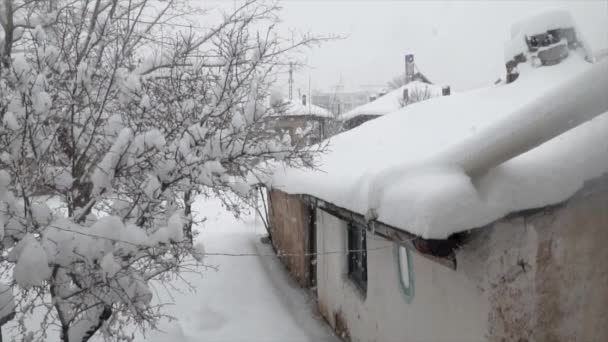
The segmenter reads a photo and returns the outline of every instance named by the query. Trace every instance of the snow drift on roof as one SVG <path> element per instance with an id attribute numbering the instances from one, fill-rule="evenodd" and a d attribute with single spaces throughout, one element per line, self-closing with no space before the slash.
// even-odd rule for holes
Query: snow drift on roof
<path id="1" fill-rule="evenodd" d="M 563 9 L 544 9 L 544 10 L 533 13 L 516 21 L 511 27 L 511 38 L 515 38 L 522 34 L 533 35 L 545 33 L 548 30 L 563 28 L 576 27 L 575 23 L 570 12 Z"/>
<path id="2" fill-rule="evenodd" d="M 403 107 L 402 102 L 404 88 L 408 90 L 411 93 L 419 92 L 423 93 L 428 92 L 431 97 L 442 96 L 442 87 L 417 81 L 413 81 L 399 88 L 392 91 L 373 101 L 355 108 L 352 110 L 344 114 L 340 119 L 345 121 L 361 115 L 384 115 L 395 111 Z"/>
<path id="3" fill-rule="evenodd" d="M 330 118 L 333 117 L 332 113 L 325 109 L 319 106 L 313 104 L 309 102 L 305 105 L 300 102 L 296 100 L 288 100 L 285 105 L 285 111 L 281 115 L 289 116 L 293 116 L 308 115 L 320 117 L 326 117 Z"/>
<path id="4" fill-rule="evenodd" d="M 543 33 L 553 29 L 574 27 L 577 32 L 578 38 L 582 43 L 585 49 L 586 55 L 589 60 L 597 60 L 604 56 L 608 55 L 608 31 L 603 27 L 598 27 L 596 22 L 586 23 L 588 22 L 575 22 L 570 12 L 564 9 L 555 8 L 538 11 L 520 19 L 511 26 L 511 35 L 510 40 L 505 43 L 505 60 L 509 60 L 514 56 L 522 52 L 527 51 L 527 46 L 525 43 L 525 36 L 530 36 Z"/>
<path id="5" fill-rule="evenodd" d="M 477 139 L 487 139 L 488 128 L 494 130 L 501 125 L 509 133 L 509 118 L 539 99 L 562 101 L 568 94 L 555 95 L 558 90 L 584 75 L 592 88 L 597 77 L 608 78 L 608 59 L 592 66 L 581 56 L 575 54 L 558 65 L 528 70 L 514 84 L 498 85 L 414 104 L 332 138 L 328 153 L 320 158 L 320 170 L 282 169 L 276 171 L 271 182 L 272 187 L 294 194 L 308 194 L 365 216 L 373 209 L 378 220 L 426 238 L 445 238 L 453 233 L 485 225 L 515 211 L 546 206 L 564 201 L 581 188 L 585 181 L 598 177 L 608 170 L 608 112 L 494 168 L 476 179 L 474 184 L 462 167 L 454 164 L 455 156 L 449 155 L 445 158 L 447 150 L 467 154 L 458 147 L 465 141 L 469 145 Z M 481 145 L 492 148 L 492 142 L 478 141 Z"/>

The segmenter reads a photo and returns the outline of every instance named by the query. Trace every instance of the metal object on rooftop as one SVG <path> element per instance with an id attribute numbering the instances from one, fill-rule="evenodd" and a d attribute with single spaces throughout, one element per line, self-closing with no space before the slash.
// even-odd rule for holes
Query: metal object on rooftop
<path id="1" fill-rule="evenodd" d="M 556 65 L 565 59 L 569 56 L 569 51 L 576 49 L 581 45 L 577 37 L 576 30 L 572 27 L 565 27 L 563 28 L 551 29 L 541 33 L 526 34 L 524 37 L 527 48 L 527 51 L 523 51 L 515 56 L 505 64 L 507 71 L 507 83 L 511 83 L 517 79 L 519 75 L 517 68 L 518 64 L 529 61 L 533 67 Z"/>

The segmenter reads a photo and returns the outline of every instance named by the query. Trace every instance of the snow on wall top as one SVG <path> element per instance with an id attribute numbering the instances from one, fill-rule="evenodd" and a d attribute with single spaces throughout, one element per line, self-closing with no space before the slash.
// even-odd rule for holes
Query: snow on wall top
<path id="1" fill-rule="evenodd" d="M 408 89 L 409 93 L 419 92 L 423 93 L 428 92 L 431 97 L 442 96 L 442 88 L 438 86 L 425 83 L 418 81 L 414 81 L 394 90 L 375 100 L 355 108 L 341 116 L 341 120 L 345 121 L 361 115 L 384 115 L 395 111 L 403 107 L 402 103 L 403 93 L 404 89 Z"/>
<path id="2" fill-rule="evenodd" d="M 527 70 L 514 84 L 497 85 L 414 104 L 332 138 L 329 145 L 330 152 L 320 157 L 320 170 L 278 169 L 269 183 L 274 188 L 290 193 L 310 195 L 363 215 L 373 214 L 380 221 L 425 238 L 444 239 L 453 233 L 485 225 L 515 211 L 546 206 L 564 201 L 581 188 L 585 181 L 598 177 L 608 170 L 608 112 L 555 138 L 492 169 L 474 181 L 460 167 L 450 163 L 451 156 L 442 161 L 446 151 L 458 151 L 463 141 L 470 142 L 482 138 L 489 128 L 495 129 L 516 113 L 540 98 L 550 101 L 559 99 L 547 97 L 582 75 L 594 75 L 608 70 L 608 58 L 594 65 L 585 61 L 581 55 L 574 54 L 569 58 L 555 66 Z M 559 94 L 560 100 L 567 98 L 567 94 Z M 492 146 L 491 142 L 481 141 L 478 143 Z M 593 78 L 589 76 L 589 83 L 593 86 Z M 504 125 L 504 130 L 510 130 L 510 125 Z"/>
<path id="3" fill-rule="evenodd" d="M 313 104 L 309 101 L 305 106 L 300 102 L 296 100 L 287 100 L 285 107 L 285 111 L 280 115 L 285 116 L 293 116 L 308 115 L 320 117 L 326 117 L 330 118 L 333 117 L 332 113 L 325 109 L 319 106 Z"/>

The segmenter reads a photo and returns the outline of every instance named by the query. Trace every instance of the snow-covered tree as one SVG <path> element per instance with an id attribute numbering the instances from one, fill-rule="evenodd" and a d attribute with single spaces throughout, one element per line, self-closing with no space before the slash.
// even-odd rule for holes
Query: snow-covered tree
<path id="1" fill-rule="evenodd" d="M 212 193 L 229 199 L 228 193 L 246 197 L 250 190 L 249 180 L 262 177 L 268 163 L 281 162 L 297 166 L 311 166 L 312 157 L 321 148 L 298 145 L 264 128 L 263 120 L 269 111 L 269 89 L 277 74 L 300 49 L 322 41 L 308 34 L 284 39 L 277 32 L 278 4 L 252 0 L 240 2 L 232 11 L 212 18 L 196 15 L 198 10 L 179 0 L 0 0 L 0 223 L 2 269 L 12 274 L 20 334 L 30 340 L 44 340 L 50 328 L 59 330 L 63 342 L 85 342 L 97 333 L 113 340 L 130 340 L 124 329 L 127 324 L 153 328 L 163 312 L 151 303 L 150 281 L 164 281 L 195 260 L 201 261 L 201 252 L 193 243 L 191 203 L 197 193 Z M 29 332 L 23 318 L 35 309 L 44 313 L 41 328 Z M 209 18 L 216 26 L 200 24 Z"/>
<path id="2" fill-rule="evenodd" d="M 432 89 L 428 86 L 405 88 L 404 91 L 404 95 L 399 100 L 400 107 L 404 107 L 411 104 L 418 102 L 424 101 L 430 99 L 434 97 Z"/>

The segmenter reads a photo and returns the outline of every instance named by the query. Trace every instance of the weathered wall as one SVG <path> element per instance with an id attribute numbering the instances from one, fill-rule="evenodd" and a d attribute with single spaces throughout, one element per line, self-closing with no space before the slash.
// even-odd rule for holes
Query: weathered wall
<path id="1" fill-rule="evenodd" d="M 308 206 L 296 197 L 277 190 L 270 191 L 270 219 L 271 233 L 273 245 L 277 251 L 282 261 L 286 266 L 289 271 L 301 287 L 309 287 L 311 282 L 310 269 L 310 256 L 305 253 L 309 253 L 311 212 Z"/>
<path id="2" fill-rule="evenodd" d="M 368 288 L 365 296 L 352 284 L 347 275 L 347 262 L 345 253 L 329 254 L 320 254 L 317 259 L 317 286 L 319 306 L 323 315 L 336 330 L 344 330 L 344 336 L 348 335 L 352 341 L 431 341 L 435 342 L 448 341 L 483 341 L 486 328 L 487 306 L 475 284 L 465 276 L 411 252 L 415 295 L 408 304 L 400 284 L 395 254 L 395 244 L 382 238 L 368 234 Z M 345 222 L 321 210 L 317 210 L 317 244 L 319 253 L 346 250 L 347 246 Z"/>
<path id="3" fill-rule="evenodd" d="M 608 177 L 603 177 L 587 184 L 579 193 L 562 205 L 534 212 L 524 213 L 501 221 L 487 229 L 479 230 L 476 237 L 458 256 L 461 270 L 477 280 L 488 296 L 492 309 L 488 321 L 488 335 L 492 341 L 608 341 L 608 203 Z"/>
<path id="4" fill-rule="evenodd" d="M 317 284 L 320 310 L 334 328 L 346 331 L 353 341 L 583 341 L 608 341 L 608 176 L 587 184 L 579 193 L 562 205 L 512 216 L 483 229 L 475 230 L 469 242 L 457 253 L 458 269 L 454 271 L 411 252 L 415 293 L 410 302 L 406 301 L 401 287 L 392 243 L 368 234 L 368 290 L 365 296 L 347 278 L 346 258 L 344 254 L 319 255 L 317 263 Z M 346 222 L 317 209 L 317 244 L 320 252 L 346 249 Z"/>

